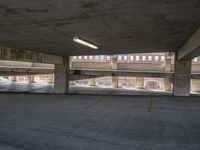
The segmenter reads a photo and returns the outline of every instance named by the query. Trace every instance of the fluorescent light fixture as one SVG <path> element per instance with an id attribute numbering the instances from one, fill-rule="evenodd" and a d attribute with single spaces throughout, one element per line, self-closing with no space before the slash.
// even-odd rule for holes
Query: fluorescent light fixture
<path id="1" fill-rule="evenodd" d="M 73 41 L 86 46 L 94 49 L 98 49 L 98 46 L 95 45 L 84 40 L 77 37 L 75 37 L 74 36 Z"/>

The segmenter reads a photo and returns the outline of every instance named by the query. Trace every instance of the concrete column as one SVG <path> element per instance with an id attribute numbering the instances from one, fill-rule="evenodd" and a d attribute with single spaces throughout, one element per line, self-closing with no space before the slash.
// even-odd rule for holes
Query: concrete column
<path id="1" fill-rule="evenodd" d="M 95 78 L 90 78 L 92 79 L 89 79 L 88 85 L 91 86 L 96 86 L 96 82 Z"/>
<path id="2" fill-rule="evenodd" d="M 48 74 L 47 77 L 47 81 L 49 84 L 53 84 L 54 80 L 54 75 L 52 74 Z"/>
<path id="3" fill-rule="evenodd" d="M 112 68 L 113 70 L 117 70 L 118 68 L 117 59 L 117 55 L 113 55 L 112 58 Z"/>
<path id="4" fill-rule="evenodd" d="M 71 81 L 71 84 L 74 85 L 75 85 L 75 81 Z"/>
<path id="5" fill-rule="evenodd" d="M 113 70 L 117 70 L 118 68 L 117 59 L 117 55 L 113 55 L 112 58 L 112 68 Z M 118 88 L 118 81 L 119 77 L 117 76 L 112 76 L 112 87 L 114 88 Z"/>
<path id="6" fill-rule="evenodd" d="M 190 86 L 191 70 L 191 60 L 187 61 L 182 61 L 175 59 L 174 77 L 174 82 L 173 86 L 174 84 L 173 92 L 174 96 L 190 96 Z"/>
<path id="7" fill-rule="evenodd" d="M 56 64 L 55 67 L 54 74 L 55 72 L 54 79 L 54 92 L 57 93 L 68 93 L 69 91 L 69 66 L 70 68 L 69 63 L 69 57 L 64 57 L 63 60 L 64 61 L 63 64 Z"/>
<path id="8" fill-rule="evenodd" d="M 171 79 L 167 78 L 164 78 L 164 90 L 167 91 L 171 91 Z"/>
<path id="9" fill-rule="evenodd" d="M 118 88 L 118 81 L 119 77 L 117 76 L 112 76 L 112 87 L 114 88 Z"/>
<path id="10" fill-rule="evenodd" d="M 34 83 L 34 75 L 28 75 L 28 82 L 30 83 Z"/>
<path id="11" fill-rule="evenodd" d="M 169 54 L 166 54 L 165 58 L 165 62 L 164 71 L 167 72 L 171 72 L 172 70 L 171 59 L 172 58 L 167 55 Z M 167 78 L 164 78 L 164 90 L 167 91 L 171 91 L 171 79 Z"/>
<path id="12" fill-rule="evenodd" d="M 200 79 L 192 79 L 191 82 L 191 91 L 194 92 L 200 92 Z"/>
<path id="13" fill-rule="evenodd" d="M 143 89 L 144 87 L 144 77 L 136 77 L 136 88 Z"/>
<path id="14" fill-rule="evenodd" d="M 171 57 L 167 57 L 166 55 L 165 60 L 165 69 L 164 67 L 166 73 L 167 72 L 171 72 L 172 69 L 171 68 L 172 64 L 171 66 Z"/>
<path id="15" fill-rule="evenodd" d="M 69 57 L 69 69 L 71 70 L 73 67 L 73 63 L 72 58 L 74 57 L 70 56 Z"/>
<path id="16" fill-rule="evenodd" d="M 11 81 L 13 82 L 17 82 L 17 76 L 11 76 Z"/>

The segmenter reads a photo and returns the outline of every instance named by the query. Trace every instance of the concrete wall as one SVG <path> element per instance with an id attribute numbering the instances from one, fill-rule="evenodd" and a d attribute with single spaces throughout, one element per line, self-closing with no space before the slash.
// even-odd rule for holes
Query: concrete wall
<path id="1" fill-rule="evenodd" d="M 156 63 L 152 64 L 154 63 L 149 64 L 147 63 L 126 63 L 128 64 L 124 63 L 118 63 L 118 69 L 121 70 L 128 70 L 143 71 L 163 71 L 164 69 L 164 65 L 163 63 L 159 64 L 161 63 Z"/>
<path id="2" fill-rule="evenodd" d="M 192 64 L 192 72 L 195 73 L 200 73 L 200 64 Z"/>
<path id="3" fill-rule="evenodd" d="M 42 53 L 37 52 L 33 51 L 25 50 L 20 50 L 12 48 L 4 47 L 0 46 L 0 60 L 4 60 L 17 61 L 31 62 L 40 63 L 59 64 L 63 64 L 63 60 L 62 57 L 54 55 L 53 55 Z"/>
<path id="4" fill-rule="evenodd" d="M 121 70 L 127 70 L 144 71 L 163 71 L 164 69 L 164 63 L 150 63 L 152 64 L 148 63 L 118 63 L 118 69 Z M 107 62 L 73 62 L 72 65 L 73 69 L 111 69 L 111 63 Z"/>
<path id="5" fill-rule="evenodd" d="M 111 63 L 103 62 L 73 62 L 72 64 L 72 68 L 75 69 L 111 69 Z"/>

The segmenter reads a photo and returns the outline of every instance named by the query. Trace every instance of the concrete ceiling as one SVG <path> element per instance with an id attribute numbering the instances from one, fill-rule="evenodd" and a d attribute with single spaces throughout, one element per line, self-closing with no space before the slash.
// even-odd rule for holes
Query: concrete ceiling
<path id="1" fill-rule="evenodd" d="M 174 51 L 184 44 L 193 33 L 197 30 L 200 25 L 200 0 L 14 0 L 0 0 L 0 45 L 16 48 L 33 50 L 48 53 L 62 55 L 73 55 L 106 54 L 123 53 L 146 52 L 155 52 Z M 100 49 L 95 50 L 85 47 L 73 42 L 73 37 L 75 36 L 81 37 L 100 46 Z"/>

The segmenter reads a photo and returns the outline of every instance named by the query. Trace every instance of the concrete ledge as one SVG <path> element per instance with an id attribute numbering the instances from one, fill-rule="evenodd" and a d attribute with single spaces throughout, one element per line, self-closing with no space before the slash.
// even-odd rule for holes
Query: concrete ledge
<path id="1" fill-rule="evenodd" d="M 72 75 L 73 74 L 84 75 L 90 75 L 97 76 L 95 75 L 102 76 L 125 76 L 142 77 L 148 77 L 165 78 L 171 78 L 173 77 L 173 73 L 171 72 L 159 72 L 145 71 L 147 72 L 143 71 L 138 71 L 122 70 L 103 70 L 89 69 L 85 70 L 86 69 L 82 70 L 71 70 Z"/>
<path id="2" fill-rule="evenodd" d="M 17 61 L 31 62 L 38 63 L 57 64 L 63 64 L 63 58 L 60 56 L 53 55 L 42 53 L 32 51 L 24 50 L 20 50 L 12 48 L 4 47 L 0 46 L 0 60 L 4 60 Z"/>
<path id="3" fill-rule="evenodd" d="M 25 75 L 29 75 L 44 74 L 53 74 L 54 72 L 54 70 L 52 69 L 36 69 L 26 68 L 28 69 L 22 68 L 0 68 L 0 76 L 10 76 L 17 75 L 15 76 Z"/>

